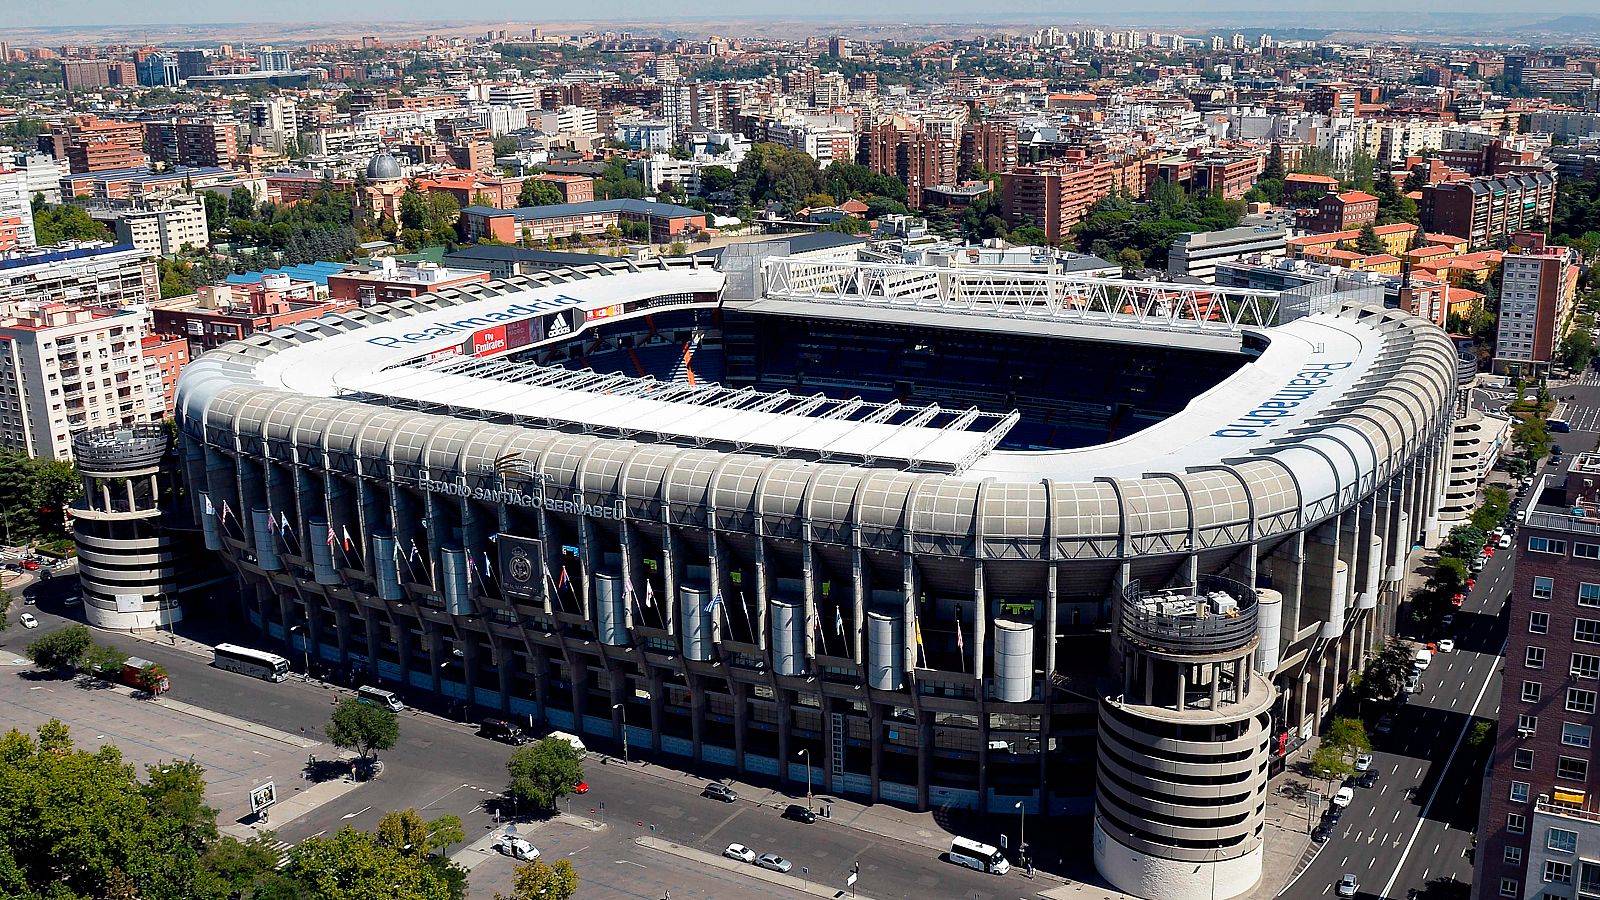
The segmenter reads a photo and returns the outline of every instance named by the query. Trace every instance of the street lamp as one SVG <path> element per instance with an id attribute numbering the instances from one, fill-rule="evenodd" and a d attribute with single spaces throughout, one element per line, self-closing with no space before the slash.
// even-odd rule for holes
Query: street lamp
<path id="1" fill-rule="evenodd" d="M 625 764 L 629 762 L 628 733 L 626 718 L 626 705 L 623 703 L 615 703 L 612 707 L 613 711 L 621 710 L 622 726 L 622 745 L 624 760 Z"/>
<path id="2" fill-rule="evenodd" d="M 807 810 L 812 809 L 812 778 L 811 767 L 809 761 L 809 748 L 805 748 L 798 751 L 797 755 L 804 758 L 806 762 L 807 800 Z"/>
<path id="3" fill-rule="evenodd" d="M 307 683 L 310 679 L 309 658 L 309 644 L 310 638 L 308 630 L 304 623 L 290 627 L 290 634 L 299 633 L 303 634 L 302 644 L 304 664 L 303 678 Z"/>
<path id="4" fill-rule="evenodd" d="M 1018 858 L 1019 864 L 1025 863 L 1026 857 L 1025 826 L 1025 818 L 1026 810 L 1023 801 L 1017 801 L 1015 807 L 1019 812 L 1019 827 Z"/>

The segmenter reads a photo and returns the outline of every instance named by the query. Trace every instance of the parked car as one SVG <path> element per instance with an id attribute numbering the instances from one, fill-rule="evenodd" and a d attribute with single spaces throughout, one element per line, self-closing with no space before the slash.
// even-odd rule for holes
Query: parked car
<path id="1" fill-rule="evenodd" d="M 1393 723 L 1393 716 L 1386 714 L 1379 719 L 1375 727 L 1375 731 L 1380 734 L 1387 734 L 1392 731 Z"/>
<path id="2" fill-rule="evenodd" d="M 754 851 L 744 845 L 736 843 L 730 843 L 722 852 L 722 856 L 731 859 L 747 863 L 754 863 L 756 860 L 756 855 Z"/>
<path id="3" fill-rule="evenodd" d="M 1336 884 L 1336 895 L 1342 898 L 1354 898 L 1358 889 L 1358 883 L 1357 876 L 1353 873 L 1345 873 Z"/>
<path id="4" fill-rule="evenodd" d="M 1371 754 L 1365 753 L 1358 753 L 1354 762 L 1354 768 L 1356 772 L 1366 772 L 1371 768 L 1373 761 Z"/>
<path id="5" fill-rule="evenodd" d="M 1380 771 L 1374 768 L 1362 773 L 1356 782 L 1359 787 L 1368 788 L 1375 786 L 1380 776 Z"/>
<path id="6" fill-rule="evenodd" d="M 1452 626 L 1454 621 L 1455 616 L 1453 612 L 1446 612 L 1441 619 L 1441 625 L 1447 628 Z"/>
<path id="7" fill-rule="evenodd" d="M 580 795 L 589 793 L 590 787 L 586 782 L 579 781 L 574 787 L 573 792 Z"/>
<path id="8" fill-rule="evenodd" d="M 764 853 L 756 860 L 756 864 L 761 867 L 773 871 L 783 873 L 789 872 L 792 868 L 792 862 L 778 855 L 770 853 Z"/>
<path id="9" fill-rule="evenodd" d="M 31 559 L 29 560 L 24 560 L 21 564 L 22 568 L 28 571 L 37 571 L 40 567 L 39 563 Z"/>
<path id="10" fill-rule="evenodd" d="M 485 719 L 480 724 L 478 734 L 482 737 L 517 746 L 529 743 L 530 739 L 519 727 L 504 720 L 498 719 Z"/>
<path id="11" fill-rule="evenodd" d="M 1414 673 L 1407 677 L 1404 689 L 1406 694 L 1414 694 L 1420 692 L 1420 676 Z"/>
<path id="12" fill-rule="evenodd" d="M 82 602 L 81 596 L 77 595 L 68 595 L 63 601 L 63 605 L 70 608 L 80 606 Z"/>
<path id="13" fill-rule="evenodd" d="M 796 804 L 789 804 L 785 809 L 783 813 L 784 818 L 807 824 L 811 824 L 815 822 L 817 817 L 815 812 L 807 807 Z"/>
<path id="14" fill-rule="evenodd" d="M 19 618 L 20 624 L 25 628 L 30 629 L 37 628 L 39 624 L 38 620 L 30 613 L 23 613 Z"/>
<path id="15" fill-rule="evenodd" d="M 1511 548 L 1512 544 L 1512 537 L 1509 535 L 1503 535 L 1497 543 L 1497 547 L 1502 550 Z"/>
<path id="16" fill-rule="evenodd" d="M 737 801 L 739 797 L 732 788 L 717 782 L 707 783 L 701 795 L 714 799 L 730 803 Z"/>
<path id="17" fill-rule="evenodd" d="M 1354 792 L 1352 788 L 1346 786 L 1338 789 L 1331 799 L 1331 803 L 1337 807 L 1348 807 L 1354 799 Z"/>
<path id="18" fill-rule="evenodd" d="M 1450 638 L 1443 638 L 1438 643 L 1438 648 L 1441 653 L 1452 653 L 1455 647 L 1454 640 Z"/>
<path id="19" fill-rule="evenodd" d="M 1311 839 L 1317 843 L 1324 843 L 1328 841 L 1331 836 L 1333 830 L 1331 826 L 1327 824 L 1321 824 L 1312 832 Z"/>

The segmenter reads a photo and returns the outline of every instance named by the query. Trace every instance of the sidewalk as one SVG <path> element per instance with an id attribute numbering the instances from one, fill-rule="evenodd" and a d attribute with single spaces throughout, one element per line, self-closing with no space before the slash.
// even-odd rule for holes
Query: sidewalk
<path id="1" fill-rule="evenodd" d="M 636 844 L 647 849 L 676 856 L 704 866 L 718 868 L 737 874 L 757 878 L 773 884 L 818 897 L 831 898 L 838 897 L 842 893 L 835 885 L 807 879 L 790 874 L 780 873 L 659 838 L 641 836 L 635 839 Z M 873 900 L 866 894 L 852 893 L 859 900 Z"/>
<path id="2" fill-rule="evenodd" d="M 269 820 L 264 823 L 253 819 L 248 822 L 233 822 L 220 826 L 219 830 L 242 841 L 252 838 L 262 833 L 280 828 L 306 815 L 324 804 L 332 801 L 358 788 L 361 784 L 345 777 L 316 784 L 285 797 L 270 807 Z"/>

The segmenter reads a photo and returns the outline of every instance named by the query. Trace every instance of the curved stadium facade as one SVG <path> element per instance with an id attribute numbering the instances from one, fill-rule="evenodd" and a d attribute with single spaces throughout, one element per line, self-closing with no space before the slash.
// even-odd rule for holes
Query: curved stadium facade
<path id="1" fill-rule="evenodd" d="M 444 695 L 499 713 L 639 747 L 873 802 L 1093 816 L 1095 863 L 1115 887 L 1144 897 L 1237 896 L 1259 881 L 1267 779 L 1273 756 L 1312 733 L 1353 668 L 1391 632 L 1406 553 L 1435 524 L 1456 378 L 1456 355 L 1442 332 L 1417 318 L 1336 294 L 1313 312 L 1274 296 L 1203 288 L 773 258 L 740 276 L 686 260 L 601 264 L 501 281 L 326 317 L 225 346 L 188 366 L 178 390 L 185 479 L 208 542 L 240 576 L 245 616 L 266 638 L 410 693 Z"/>

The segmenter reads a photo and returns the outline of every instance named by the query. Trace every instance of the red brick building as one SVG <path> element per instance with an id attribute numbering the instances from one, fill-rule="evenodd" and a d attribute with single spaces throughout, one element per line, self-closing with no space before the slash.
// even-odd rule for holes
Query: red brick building
<path id="1" fill-rule="evenodd" d="M 148 160 L 143 150 L 143 129 L 140 123 L 105 120 L 90 116 L 80 116 L 65 120 L 54 131 L 39 136 L 38 147 L 58 159 L 67 159 L 71 173 L 77 174 L 133 168 L 147 165 Z"/>
<path id="2" fill-rule="evenodd" d="M 147 397 L 155 394 L 154 379 L 159 378 L 165 418 L 171 418 L 174 412 L 175 394 L 178 376 L 191 357 L 186 339 L 175 335 L 152 335 L 141 338 L 141 352 L 146 361 Z"/>
<path id="3" fill-rule="evenodd" d="M 1018 163 L 1018 129 L 1014 123 L 999 121 L 981 121 L 967 124 L 962 131 L 960 154 L 960 166 L 962 175 L 969 172 L 977 165 L 991 173 L 1002 173 L 1014 169 Z"/>
<path id="4" fill-rule="evenodd" d="M 552 185 L 562 192 L 564 203 L 586 203 L 594 200 L 594 179 L 589 176 L 551 173 L 541 173 L 531 177 L 539 181 Z"/>
<path id="5" fill-rule="evenodd" d="M 1379 201 L 1375 196 L 1359 191 L 1347 191 L 1340 193 L 1331 193 L 1324 196 L 1314 213 L 1304 221 L 1309 231 L 1318 232 L 1343 231 L 1361 228 L 1365 225 L 1376 223 Z"/>
<path id="6" fill-rule="evenodd" d="M 1011 227 L 1032 225 L 1044 230 L 1047 242 L 1057 244 L 1067 239 L 1072 229 L 1096 202 L 1115 191 L 1124 190 L 1137 196 L 1143 193 L 1147 168 L 1142 160 L 1087 162 L 1080 155 L 1075 159 L 1054 160 L 1021 167 L 1001 175 L 1002 215 Z"/>
<path id="7" fill-rule="evenodd" d="M 610 228 L 624 228 L 630 224 L 641 224 L 648 227 L 648 240 L 655 243 L 666 243 L 707 229 L 706 213 L 686 207 L 643 200 L 624 199 L 520 208 L 503 210 L 479 206 L 464 208 L 462 221 L 466 240 L 473 243 L 484 237 L 510 243 L 604 234 Z"/>
<path id="8" fill-rule="evenodd" d="M 328 276 L 328 295 L 330 301 L 338 303 L 354 302 L 363 307 L 385 302 L 407 299 L 449 287 L 456 287 L 475 282 L 488 282 L 491 274 L 486 271 L 451 269 L 428 263 L 402 267 L 393 258 L 384 258 L 378 267 L 369 271 L 348 271 Z"/>
<path id="9" fill-rule="evenodd" d="M 922 191 L 925 186 L 952 185 L 958 181 L 960 149 L 955 140 L 927 135 L 918 124 L 902 116 L 890 117 L 863 131 L 858 139 L 857 162 L 879 173 L 898 177 L 907 187 L 907 205 L 918 208 L 923 205 Z"/>

